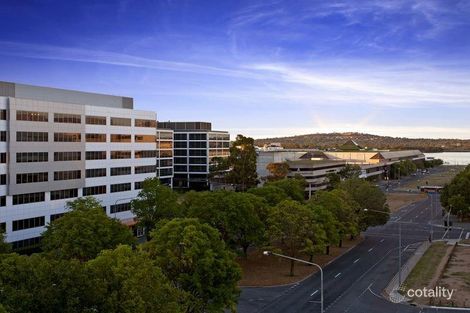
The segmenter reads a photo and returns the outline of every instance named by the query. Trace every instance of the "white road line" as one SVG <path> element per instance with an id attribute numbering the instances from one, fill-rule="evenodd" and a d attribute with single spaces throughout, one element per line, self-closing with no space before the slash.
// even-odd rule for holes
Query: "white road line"
<path id="1" fill-rule="evenodd" d="M 381 239 L 380 242 L 381 243 L 386 239 Z"/>
<path id="2" fill-rule="evenodd" d="M 374 249 L 372 248 L 370 248 L 368 251 L 369 252 L 370 252 Z"/>
<path id="3" fill-rule="evenodd" d="M 357 263 L 360 259 L 359 257 L 358 259 L 356 259 L 353 263 L 353 264 Z"/>
<path id="4" fill-rule="evenodd" d="M 315 290 L 310 296 L 312 297 L 313 296 L 319 291 L 317 290 Z"/>
<path id="5" fill-rule="evenodd" d="M 467 232 L 465 239 L 469 239 L 470 235 L 470 232 Z"/>
<path id="6" fill-rule="evenodd" d="M 334 278 L 336 278 L 342 274 L 340 273 L 339 273 L 335 275 Z"/>

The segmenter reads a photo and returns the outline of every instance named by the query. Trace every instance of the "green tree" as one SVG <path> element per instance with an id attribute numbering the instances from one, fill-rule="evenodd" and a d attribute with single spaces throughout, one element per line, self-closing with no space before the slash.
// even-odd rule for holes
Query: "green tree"
<path id="1" fill-rule="evenodd" d="M 458 194 L 456 195 L 452 195 L 448 200 L 449 207 L 453 208 L 452 209 L 451 213 L 452 213 L 458 216 L 461 220 L 470 213 L 470 208 L 464 196 Z"/>
<path id="2" fill-rule="evenodd" d="M 249 193 L 239 193 L 227 191 L 216 191 L 212 192 L 188 193 L 186 203 L 188 217 L 198 218 L 202 221 L 207 223 L 219 230 L 224 241 L 231 247 L 235 249 L 240 247 L 245 257 L 250 246 L 258 244 L 262 242 L 264 238 L 264 226 L 263 221 L 266 215 L 266 205 L 261 199 L 254 195 Z"/>
<path id="3" fill-rule="evenodd" d="M 385 224 L 388 220 L 388 215 L 376 212 L 373 211 L 378 211 L 386 213 L 390 212 L 388 207 L 386 204 L 386 196 L 378 187 L 365 180 L 356 178 L 343 181 L 339 186 L 340 189 L 346 191 L 359 206 L 360 210 L 359 217 L 360 215 L 360 225 L 362 230 L 365 230 L 367 227 L 381 225 Z M 368 210 L 367 213 L 363 211 Z"/>
<path id="4" fill-rule="evenodd" d="M 154 178 L 148 178 L 144 180 L 143 187 L 139 193 L 137 198 L 131 201 L 132 211 L 136 216 L 140 225 L 146 229 L 147 239 L 150 239 L 150 233 L 157 225 L 162 220 L 181 216 L 181 207 L 178 202 L 178 195 L 169 187 L 161 184 L 160 180 L 156 177 Z"/>
<path id="5" fill-rule="evenodd" d="M 407 176 L 411 174 L 412 173 L 416 172 L 417 168 L 416 164 L 410 160 L 403 160 L 399 162 L 392 164 L 391 168 L 390 173 L 391 178 L 399 178 L 403 176 Z"/>
<path id="6" fill-rule="evenodd" d="M 288 175 L 289 171 L 289 165 L 285 162 L 282 162 L 278 163 L 269 163 L 266 167 L 266 168 L 270 173 L 269 177 L 268 175 L 268 180 L 273 181 L 283 179 Z"/>
<path id="7" fill-rule="evenodd" d="M 309 206 L 312 210 L 315 224 L 320 225 L 324 232 L 325 239 L 323 243 L 326 247 L 326 253 L 329 254 L 330 245 L 338 245 L 340 240 L 339 225 L 338 226 L 339 221 L 338 221 L 333 213 L 327 209 L 320 205 L 315 205 L 309 204 Z"/>
<path id="8" fill-rule="evenodd" d="M 90 282 L 93 293 L 95 296 L 93 300 L 97 312 L 120 313 L 120 312 L 175 313 L 185 311 L 184 301 L 184 293 L 174 287 L 156 264 L 147 254 L 140 251 L 134 251 L 128 246 L 121 245 L 114 250 L 103 250 L 96 259 L 91 260 L 86 263 L 87 272 L 90 276 Z"/>
<path id="9" fill-rule="evenodd" d="M 245 137 L 242 135 L 238 135 L 230 148 L 229 162 L 231 166 L 231 170 L 227 176 L 227 181 L 238 186 L 238 187 L 242 192 L 252 187 L 256 186 L 257 182 L 256 161 L 256 152 L 254 144 L 254 139 L 249 137 Z"/>
<path id="10" fill-rule="evenodd" d="M 338 175 L 343 179 L 359 178 L 359 176 L 361 173 L 361 169 L 359 165 L 353 164 L 348 164 L 338 172 Z"/>
<path id="11" fill-rule="evenodd" d="M 305 187 L 306 181 L 302 178 L 286 178 L 284 179 L 275 181 L 267 183 L 266 186 L 273 186 L 282 189 L 289 198 L 296 201 L 303 202 L 305 199 Z"/>
<path id="12" fill-rule="evenodd" d="M 103 210 L 100 203 L 92 197 L 78 199 L 67 203 L 67 206 L 70 211 L 60 218 L 47 225 L 46 230 L 43 234 L 42 247 L 43 251 L 55 258 L 74 258 L 84 261 L 96 257 L 101 250 L 114 248 L 120 244 L 133 244 L 135 240 L 130 230 L 118 220 L 109 218 Z"/>
<path id="13" fill-rule="evenodd" d="M 445 185 L 441 193 L 440 201 L 443 206 L 448 212 L 452 206 L 452 213 L 457 213 L 462 220 L 470 215 L 470 193 L 468 192 L 470 189 L 470 164 L 462 171 L 455 176 L 449 184 Z"/>
<path id="14" fill-rule="evenodd" d="M 271 210 L 268 219 L 268 232 L 272 245 L 279 248 L 286 254 L 295 258 L 304 247 L 307 239 L 312 240 L 313 234 L 313 215 L 311 210 L 304 205 L 292 200 L 285 200 Z M 290 268 L 290 275 L 294 277 L 294 268 L 295 262 L 291 259 Z"/>
<path id="15" fill-rule="evenodd" d="M 4 238 L 4 234 L 0 228 L 0 254 L 9 253 L 11 250 L 11 245 L 6 242 L 5 242 Z"/>
<path id="16" fill-rule="evenodd" d="M 261 187 L 257 187 L 249 189 L 248 192 L 260 197 L 264 199 L 270 206 L 274 206 L 285 200 L 289 199 L 289 197 L 284 190 L 276 186 L 270 185 L 265 185 Z"/>
<path id="17" fill-rule="evenodd" d="M 237 283 L 241 277 L 240 269 L 235 260 L 235 256 L 226 246 L 216 229 L 195 219 L 185 219 L 177 218 L 168 222 L 161 227 L 153 231 L 152 240 L 145 244 L 144 248 L 162 269 L 164 273 L 178 288 L 187 292 L 189 307 L 187 312 L 220 312 L 229 307 L 234 312 L 239 294 Z"/>

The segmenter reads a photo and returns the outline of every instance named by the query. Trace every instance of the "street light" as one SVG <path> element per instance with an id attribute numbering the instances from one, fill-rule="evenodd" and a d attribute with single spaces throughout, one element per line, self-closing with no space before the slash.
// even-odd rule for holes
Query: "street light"
<path id="1" fill-rule="evenodd" d="M 391 222 L 394 223 L 398 223 L 399 227 L 398 244 L 398 278 L 399 288 L 401 285 L 401 268 L 402 262 L 401 257 L 402 259 L 401 248 L 402 242 L 401 233 L 402 235 L 401 227 L 401 223 L 399 222 Z M 389 214 L 391 213 L 382 211 L 369 209 L 364 209 L 365 212 L 371 211 L 372 212 L 383 213 L 381 214 L 391 215 Z"/>
<path id="2" fill-rule="evenodd" d="M 320 281 L 321 287 L 320 285 L 321 301 L 321 313 L 325 312 L 324 311 L 324 302 L 323 283 L 323 270 L 320 265 L 319 265 L 315 263 L 296 258 L 276 253 L 275 253 L 271 251 L 263 251 L 263 254 L 266 256 L 272 255 L 287 259 L 296 261 L 298 262 L 307 264 L 315 266 L 320 270 L 321 282 Z"/>

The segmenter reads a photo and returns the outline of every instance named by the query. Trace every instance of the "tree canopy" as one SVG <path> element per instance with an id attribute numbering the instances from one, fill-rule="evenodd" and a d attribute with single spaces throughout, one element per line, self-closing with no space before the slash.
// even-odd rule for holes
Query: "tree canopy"
<path id="1" fill-rule="evenodd" d="M 286 178 L 279 180 L 273 181 L 266 184 L 266 186 L 273 186 L 282 189 L 287 196 L 291 199 L 296 201 L 303 202 L 305 198 L 305 186 L 306 184 L 305 179 L 298 177 L 294 178 Z"/>
<path id="2" fill-rule="evenodd" d="M 65 215 L 46 226 L 46 230 L 43 234 L 42 247 L 43 251 L 56 258 L 75 258 L 83 261 L 96 257 L 102 250 L 115 248 L 118 244 L 133 244 L 135 240 L 130 230 L 118 220 L 108 217 L 102 208 L 100 203 L 92 197 L 78 199 L 67 203 L 69 210 Z"/>
<path id="3" fill-rule="evenodd" d="M 248 192 L 260 197 L 262 197 L 270 206 L 274 206 L 283 201 L 289 199 L 289 197 L 285 191 L 281 188 L 273 185 L 265 184 L 265 185 L 261 187 L 253 188 L 249 189 Z"/>
<path id="4" fill-rule="evenodd" d="M 285 162 L 281 162 L 279 163 L 269 163 L 266 167 L 266 168 L 270 173 L 269 177 L 268 175 L 268 180 L 272 181 L 281 179 L 286 178 L 286 177 L 289 172 L 289 165 Z"/>
<path id="5" fill-rule="evenodd" d="M 252 187 L 256 186 L 257 182 L 256 161 L 256 152 L 253 138 L 242 136 L 244 135 L 238 135 L 230 148 L 229 162 L 231 169 L 227 176 L 227 181 L 236 185 L 238 190 L 245 191 Z"/>
<path id="6" fill-rule="evenodd" d="M 2 254 L 7 253 L 11 251 L 11 246 L 6 241 L 5 243 L 5 239 L 3 231 L 0 228 L 0 254 Z"/>
<path id="7" fill-rule="evenodd" d="M 219 312 L 227 308 L 234 310 L 236 305 L 239 293 L 237 283 L 241 276 L 239 267 L 234 259 L 234 255 L 226 246 L 216 229 L 195 219 L 185 218 L 175 218 L 152 232 L 152 240 L 145 245 L 145 249 L 167 277 L 180 289 L 187 293 L 190 306 L 187 312 Z"/>
<path id="8" fill-rule="evenodd" d="M 452 209 L 451 213 L 458 215 L 462 219 L 470 216 L 470 193 L 468 192 L 470 189 L 470 164 L 462 171 L 455 176 L 449 184 L 444 186 L 444 188 L 441 193 L 441 203 L 443 207 L 447 210 Z"/>

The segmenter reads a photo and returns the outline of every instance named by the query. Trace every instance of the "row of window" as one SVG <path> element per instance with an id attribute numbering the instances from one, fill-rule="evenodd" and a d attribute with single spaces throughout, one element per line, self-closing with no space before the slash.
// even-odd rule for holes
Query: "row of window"
<path id="1" fill-rule="evenodd" d="M 218 140 L 229 141 L 230 139 L 230 135 L 228 134 L 210 134 L 209 136 L 209 140 Z M 189 136 L 189 140 L 207 140 L 207 134 L 205 133 L 190 133 Z M 184 133 L 175 133 L 174 135 L 174 139 L 175 141 L 180 140 L 188 140 L 188 134 Z"/>
<path id="2" fill-rule="evenodd" d="M 44 202 L 45 200 L 45 192 L 38 192 L 36 193 L 32 193 L 13 195 L 13 205 L 18 205 L 31 203 Z M 78 197 L 78 189 L 69 189 L 50 191 L 50 200 L 56 200 L 63 199 L 74 198 Z M 82 196 L 90 196 L 103 194 L 107 193 L 107 185 L 101 185 L 99 186 L 84 187 L 82 190 Z M 122 192 L 131 190 L 131 183 L 121 183 L 117 184 L 110 184 L 110 193 Z M 139 181 L 134 183 L 134 190 L 142 189 L 143 185 L 143 181 Z M 6 196 L 0 196 L 0 206 L 6 206 Z"/>
<path id="3" fill-rule="evenodd" d="M 20 110 L 16 112 L 16 119 L 20 121 L 48 122 L 48 112 L 24 111 Z M 59 123 L 64 123 L 81 124 L 81 115 L 77 114 L 59 113 L 54 113 L 54 122 Z M 85 116 L 85 123 L 93 125 L 107 125 L 107 118 L 104 116 Z M 110 117 L 110 125 L 115 126 L 132 126 L 132 118 L 126 118 Z M 143 127 L 156 128 L 156 120 L 136 119 L 135 118 L 134 123 L 135 127 Z M 6 120 L 7 116 L 6 110 L 1 110 L 0 115 L 0 119 Z"/>
<path id="4" fill-rule="evenodd" d="M 16 134 L 16 142 L 48 142 L 48 132 L 37 132 L 18 131 Z M 54 133 L 54 142 L 81 142 L 81 133 Z M 85 138 L 86 142 L 107 142 L 107 134 L 89 133 L 85 134 Z M 156 142 L 156 135 L 134 135 L 134 143 L 151 143 Z M 131 135 L 125 134 L 110 134 L 110 142 L 124 142 L 131 143 Z M 6 141 L 6 132 L 3 132 L 3 138 L 5 139 L 0 141 Z"/>
<path id="5" fill-rule="evenodd" d="M 16 162 L 19 163 L 46 162 L 48 162 L 48 152 L 17 152 L 16 155 Z M 81 161 L 81 151 L 70 151 L 68 152 L 54 152 L 54 161 Z M 86 160 L 102 160 L 106 159 L 107 155 L 106 151 L 86 151 Z M 136 159 L 145 158 L 154 158 L 158 155 L 156 150 L 138 150 L 133 152 Z M 120 150 L 116 151 L 111 151 L 110 155 L 111 159 L 130 159 L 131 157 L 132 151 L 123 151 Z M 171 157 L 172 155 L 171 150 L 170 153 L 164 152 L 160 153 L 160 157 Z M 4 161 L 1 163 L 6 163 L 6 153 L 4 153 Z"/>

